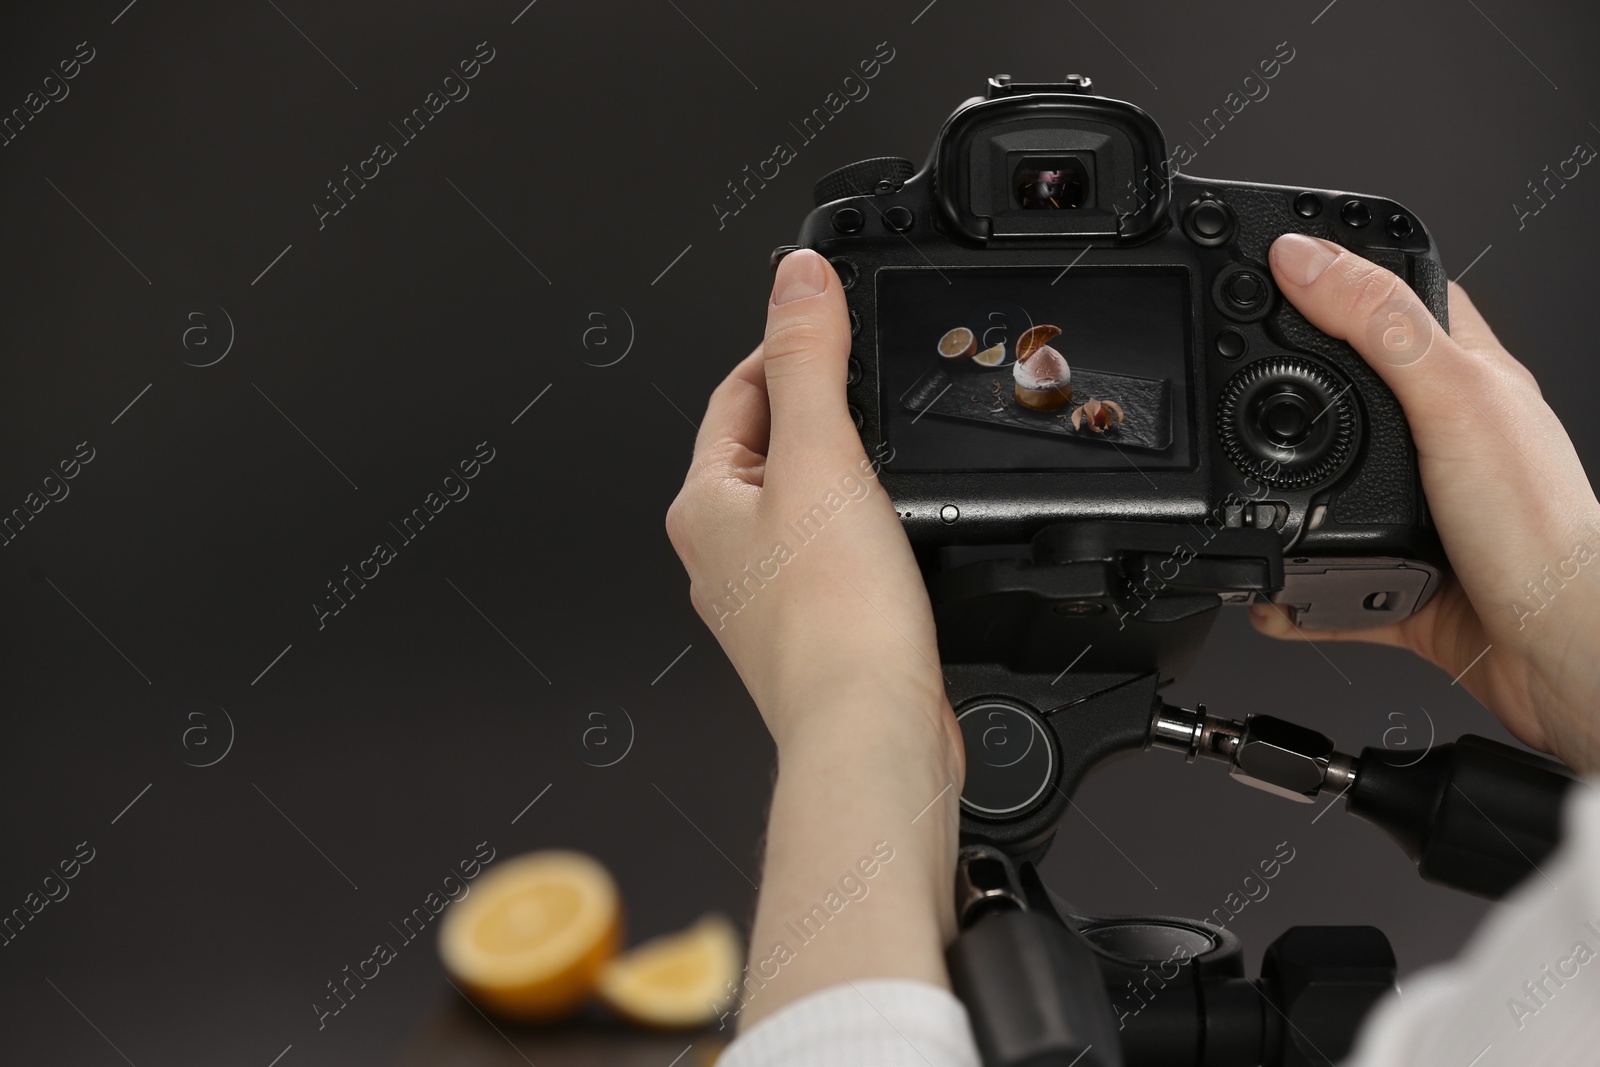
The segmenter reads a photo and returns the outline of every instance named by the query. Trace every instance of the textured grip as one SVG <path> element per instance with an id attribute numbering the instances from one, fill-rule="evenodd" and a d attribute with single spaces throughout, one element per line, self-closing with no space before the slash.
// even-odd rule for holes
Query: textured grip
<path id="1" fill-rule="evenodd" d="M 847 197 L 896 190 L 914 174 L 915 168 L 911 161 L 900 157 L 876 157 L 852 163 L 829 173 L 816 182 L 813 189 L 814 204 L 820 206 Z M 887 183 L 890 188 L 880 189 L 880 183 Z"/>
<path id="2" fill-rule="evenodd" d="M 1286 300 L 1271 319 L 1272 328 L 1290 348 L 1324 358 L 1352 382 L 1365 410 L 1367 429 L 1364 454 L 1348 482 L 1332 497 L 1332 519 L 1339 524 L 1413 525 L 1422 518 L 1422 500 L 1416 477 L 1409 427 L 1399 403 L 1374 370 L 1349 345 L 1317 330 Z M 1304 220 L 1292 213 L 1289 196 L 1280 189 L 1230 188 L 1228 198 L 1240 220 L 1239 246 L 1244 258 L 1266 264 L 1269 245 L 1281 233 L 1296 232 L 1331 240 L 1337 236 L 1329 225 Z M 1442 325 L 1447 324 L 1446 288 L 1442 269 L 1425 256 L 1408 257 L 1417 267 L 1414 277 L 1407 267 L 1408 256 L 1398 251 L 1362 249 L 1361 254 L 1411 283 L 1430 312 Z"/>
<path id="3" fill-rule="evenodd" d="M 1539 865 L 1559 844 L 1563 801 L 1574 780 L 1564 767 L 1551 761 L 1475 735 L 1465 735 L 1455 743 L 1437 746 L 1420 759 L 1369 747 L 1361 753 L 1356 781 L 1349 791 L 1349 812 L 1382 827 L 1416 861 L 1423 878 L 1489 898 L 1500 898 Z"/>

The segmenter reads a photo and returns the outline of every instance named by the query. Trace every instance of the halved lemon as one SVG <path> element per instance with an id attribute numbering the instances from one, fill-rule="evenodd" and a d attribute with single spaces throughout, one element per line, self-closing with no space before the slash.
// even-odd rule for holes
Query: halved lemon
<path id="1" fill-rule="evenodd" d="M 973 357 L 973 362 L 978 365 L 991 368 L 1003 365 L 1005 358 L 1005 347 L 1002 342 L 980 352 Z"/>
<path id="2" fill-rule="evenodd" d="M 1037 349 L 1047 344 L 1063 332 L 1057 325 L 1041 324 L 1030 327 L 1021 334 L 1017 343 L 1017 362 L 1026 362 Z"/>
<path id="3" fill-rule="evenodd" d="M 965 327 L 956 327 L 943 335 L 938 344 L 939 355 L 946 359 L 960 359 L 971 355 L 976 350 L 976 337 L 972 330 Z"/>
<path id="4" fill-rule="evenodd" d="M 686 930 L 653 939 L 609 962 L 601 973 L 599 989 L 601 998 L 620 1015 L 642 1024 L 666 1028 L 693 1028 L 712 1022 L 724 1012 L 732 997 L 728 986 L 739 978 L 742 967 L 742 945 L 733 924 L 720 913 L 708 913 Z"/>
<path id="5" fill-rule="evenodd" d="M 439 952 L 446 970 L 463 990 L 488 1011 L 520 1022 L 550 1020 L 571 1012 L 594 992 L 602 969 L 620 947 L 622 914 L 616 885 L 607 869 L 593 857 L 573 851 L 547 850 L 506 860 L 482 875 L 468 895 L 449 908 L 440 927 Z"/>

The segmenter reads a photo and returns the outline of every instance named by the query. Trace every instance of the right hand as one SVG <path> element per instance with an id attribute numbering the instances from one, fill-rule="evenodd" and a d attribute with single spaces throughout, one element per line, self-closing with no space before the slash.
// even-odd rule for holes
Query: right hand
<path id="1" fill-rule="evenodd" d="M 1256 605 L 1251 612 L 1256 628 L 1272 636 L 1317 641 L 1358 640 L 1406 647 L 1456 677 L 1523 743 L 1557 755 L 1578 772 L 1600 772 L 1600 506 L 1571 442 L 1529 371 L 1505 350 L 1459 286 L 1449 286 L 1449 312 L 1454 334 L 1448 337 L 1409 287 L 1398 276 L 1330 242 L 1286 234 L 1271 247 L 1271 268 L 1282 292 L 1316 328 L 1351 345 L 1394 392 L 1409 422 L 1429 507 L 1454 572 L 1422 611 L 1373 630 L 1303 631 L 1276 605 Z"/>

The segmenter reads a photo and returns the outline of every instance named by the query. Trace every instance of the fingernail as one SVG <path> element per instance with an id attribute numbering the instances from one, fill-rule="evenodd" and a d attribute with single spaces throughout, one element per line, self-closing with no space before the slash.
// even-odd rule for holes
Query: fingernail
<path id="1" fill-rule="evenodd" d="M 775 306 L 820 294 L 826 287 L 826 274 L 821 256 L 812 250 L 802 249 L 788 254 L 780 261 L 775 277 L 771 300 Z"/>
<path id="2" fill-rule="evenodd" d="M 1284 277 L 1301 286 L 1310 286 L 1337 257 L 1337 253 L 1316 240 L 1302 234 L 1285 234 L 1277 239 L 1271 247 L 1271 256 L 1273 263 Z"/>

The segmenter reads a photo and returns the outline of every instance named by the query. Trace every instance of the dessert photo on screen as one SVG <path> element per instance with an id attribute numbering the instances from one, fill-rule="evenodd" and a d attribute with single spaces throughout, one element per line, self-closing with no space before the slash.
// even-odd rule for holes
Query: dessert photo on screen
<path id="1" fill-rule="evenodd" d="M 1127 466 L 1119 451 L 1165 467 L 1189 464 L 1183 276 L 1157 267 L 1122 271 L 1082 271 L 1078 276 L 994 270 L 942 271 L 949 283 L 930 272 L 884 271 L 879 290 L 885 306 L 908 311 L 881 329 L 885 418 L 899 454 L 913 467 L 952 469 L 1089 469 Z M 989 294 L 1004 291 L 1015 296 L 954 302 L 928 286 Z"/>

